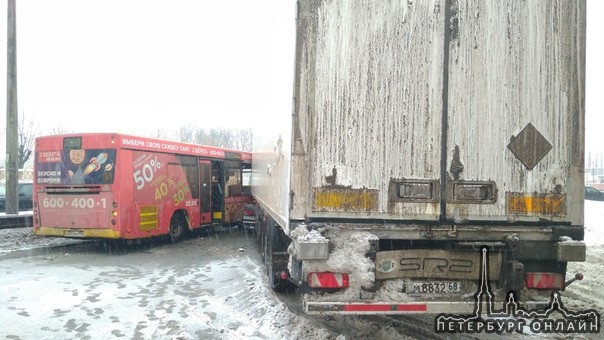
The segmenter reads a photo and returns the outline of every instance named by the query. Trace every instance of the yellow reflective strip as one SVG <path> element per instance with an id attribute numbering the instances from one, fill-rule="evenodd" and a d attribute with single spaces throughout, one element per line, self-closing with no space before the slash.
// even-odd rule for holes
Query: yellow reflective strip
<path id="1" fill-rule="evenodd" d="M 535 195 L 520 193 L 506 193 L 507 214 L 526 215 L 538 214 L 545 215 L 565 215 L 566 213 L 565 195 L 559 194 L 539 194 Z"/>
<path id="2" fill-rule="evenodd" d="M 314 210 L 357 211 L 376 211 L 378 208 L 378 191 L 369 189 L 335 188 L 315 188 Z"/>
<path id="3" fill-rule="evenodd" d="M 149 231 L 154 230 L 158 228 L 158 206 L 140 206 L 139 223 L 139 229 L 142 231 Z"/>

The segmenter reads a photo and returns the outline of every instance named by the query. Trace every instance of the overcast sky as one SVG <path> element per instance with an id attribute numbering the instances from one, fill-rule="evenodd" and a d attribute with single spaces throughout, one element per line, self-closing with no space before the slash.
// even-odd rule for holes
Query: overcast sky
<path id="1" fill-rule="evenodd" d="M 171 132 L 181 126 L 246 128 L 250 126 L 251 115 L 261 105 L 258 84 L 262 84 L 262 74 L 270 49 L 267 40 L 277 10 L 268 6 L 276 0 L 253 1 L 245 0 L 198 1 L 114 0 L 92 1 L 74 0 L 17 0 L 18 112 L 35 119 L 46 133 L 57 127 L 74 131 L 109 131 L 145 134 L 161 129 Z M 0 91 L 0 104 L 5 108 L 6 84 L 3 80 Z M 6 27 L 6 2 L 3 4 L 0 27 Z M 6 52 L 4 44 L 0 53 L 0 63 L 6 65 Z"/>
<path id="2" fill-rule="evenodd" d="M 601 43 L 604 36 L 604 19 L 602 16 L 604 13 L 604 1 L 600 0 L 587 0 L 587 23 L 586 84 L 586 151 L 591 152 L 604 153 L 604 80 L 604 67 L 603 63 L 604 57 L 604 44 Z"/>
<path id="3" fill-rule="evenodd" d="M 17 0 L 18 70 L 18 111 L 28 119 L 35 119 L 42 134 L 58 128 L 70 131 L 110 131 L 149 135 L 160 129 L 172 135 L 180 126 L 245 128 L 251 126 L 251 119 L 264 105 L 261 99 L 265 82 L 263 70 L 270 65 L 271 48 L 268 39 L 277 17 L 285 15 L 272 5 L 280 0 L 127 0 Z M 588 0 L 587 35 L 586 138 L 588 150 L 604 152 L 604 98 L 602 91 L 604 48 L 600 41 L 604 35 L 604 0 Z M 6 109 L 6 80 L 0 82 L 0 108 Z M 6 117 L 0 120 L 0 147 L 4 150 Z M 6 1 L 0 7 L 0 27 L 6 27 Z M 0 65 L 6 65 L 6 44 L 0 44 Z"/>

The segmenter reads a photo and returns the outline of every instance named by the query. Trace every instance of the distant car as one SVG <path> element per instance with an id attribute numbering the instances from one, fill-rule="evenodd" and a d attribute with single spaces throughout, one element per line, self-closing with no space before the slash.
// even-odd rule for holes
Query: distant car
<path id="1" fill-rule="evenodd" d="M 604 201 L 604 192 L 602 192 L 590 186 L 585 186 L 585 199 L 587 200 L 591 200 Z"/>
<path id="2" fill-rule="evenodd" d="M 33 208 L 33 182 L 19 182 L 17 185 L 17 190 L 19 198 L 19 211 L 31 211 Z M 0 183 L 0 212 L 6 212 L 6 183 Z"/>

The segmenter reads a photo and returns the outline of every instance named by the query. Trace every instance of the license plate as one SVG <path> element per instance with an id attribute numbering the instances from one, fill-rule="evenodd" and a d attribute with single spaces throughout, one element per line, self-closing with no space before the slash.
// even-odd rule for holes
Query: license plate
<path id="1" fill-rule="evenodd" d="M 462 293 L 461 285 L 461 281 L 447 281 L 431 280 L 429 281 L 413 281 L 411 286 L 410 292 L 407 288 L 408 293 L 415 294 L 439 294 L 458 293 Z"/>
<path id="2" fill-rule="evenodd" d="M 65 231 L 64 235 L 67 237 L 82 237 L 84 236 L 84 232 L 82 231 Z"/>

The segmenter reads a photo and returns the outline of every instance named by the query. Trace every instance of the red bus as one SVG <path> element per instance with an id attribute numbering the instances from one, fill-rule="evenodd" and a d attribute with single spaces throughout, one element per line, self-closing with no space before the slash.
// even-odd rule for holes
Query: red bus
<path id="1" fill-rule="evenodd" d="M 89 133 L 48 136 L 36 138 L 34 172 L 33 217 L 34 234 L 40 236 L 109 239 L 138 239 L 168 234 L 175 241 L 181 239 L 188 231 L 212 226 L 230 224 L 241 224 L 245 204 L 254 202 L 251 196 L 251 153 L 199 145 L 112 133 Z"/>

